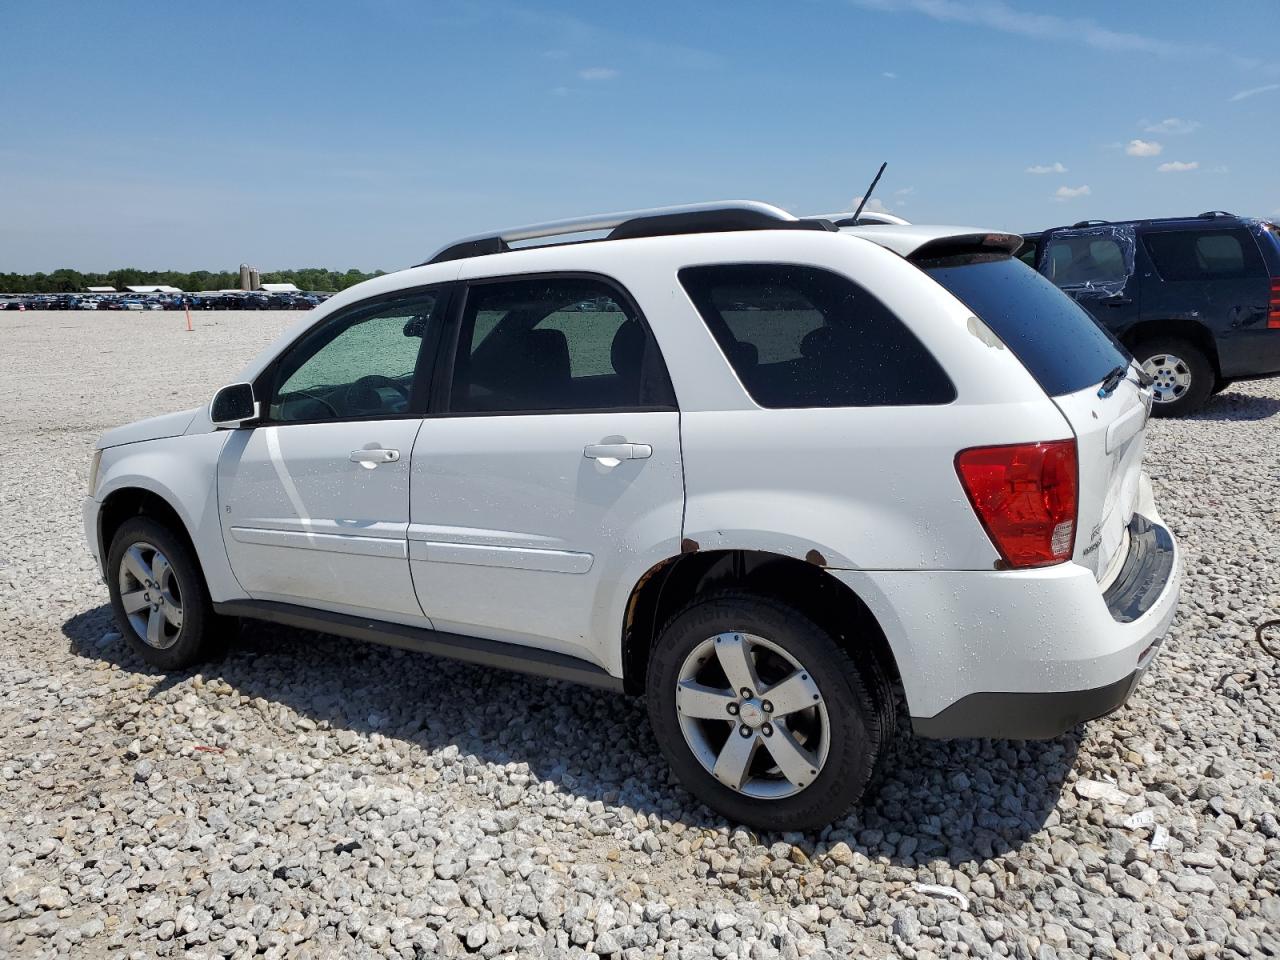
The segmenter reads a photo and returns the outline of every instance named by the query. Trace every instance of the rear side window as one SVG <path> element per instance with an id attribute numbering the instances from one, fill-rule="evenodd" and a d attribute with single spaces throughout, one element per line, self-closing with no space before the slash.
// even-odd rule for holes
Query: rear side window
<path id="1" fill-rule="evenodd" d="M 1117 241 L 1109 236 L 1087 235 L 1054 237 L 1048 244 L 1044 269 L 1049 278 L 1058 286 L 1071 287 L 1125 281 L 1128 272 L 1123 250 Z"/>
<path id="2" fill-rule="evenodd" d="M 1202 231 L 1195 230 L 1144 233 L 1143 241 L 1161 277 L 1169 281 L 1200 281 L 1220 279 L 1242 279 L 1261 278 L 1267 275 L 1261 256 L 1253 239 L 1245 229 Z"/>
<path id="3" fill-rule="evenodd" d="M 753 400 L 763 407 L 781 408 L 943 404 L 955 400 L 956 392 L 946 373 L 915 336 L 885 306 L 848 278 L 815 267 L 772 264 L 734 264 L 685 268 L 678 273 L 680 281 Z"/>
<path id="4" fill-rule="evenodd" d="M 675 400 L 656 344 L 631 304 L 605 281 L 587 277 L 551 277 L 477 283 L 468 290 L 454 362 L 450 409 L 455 412 L 524 414 L 537 412 L 672 408 Z"/>
<path id="5" fill-rule="evenodd" d="M 958 298 L 1001 338 L 1050 396 L 1062 396 L 1099 383 L 1117 366 L 1127 366 L 1129 359 L 1115 340 L 1094 321 L 1091 316 L 1047 279 L 1014 258 L 974 255 L 920 263 L 925 272 Z"/>

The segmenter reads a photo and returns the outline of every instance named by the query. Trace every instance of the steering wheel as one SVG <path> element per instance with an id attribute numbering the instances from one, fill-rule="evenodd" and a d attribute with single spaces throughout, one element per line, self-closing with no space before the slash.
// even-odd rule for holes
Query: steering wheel
<path id="1" fill-rule="evenodd" d="M 409 389 L 400 382 L 388 376 L 377 374 L 372 374 L 361 377 L 347 388 L 344 399 L 347 411 L 375 411 L 383 409 L 382 397 L 377 391 L 377 387 L 390 387 L 400 395 L 406 407 L 409 401 Z"/>
<path id="2" fill-rule="evenodd" d="M 331 403 L 327 400 L 306 390 L 297 390 L 293 393 L 315 402 L 326 408 L 330 416 L 336 419 L 339 417 L 339 413 Z"/>

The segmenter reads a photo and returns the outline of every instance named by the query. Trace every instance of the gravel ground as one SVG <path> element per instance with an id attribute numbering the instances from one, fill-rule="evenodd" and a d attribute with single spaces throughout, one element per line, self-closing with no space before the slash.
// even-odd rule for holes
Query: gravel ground
<path id="1" fill-rule="evenodd" d="M 297 314 L 199 314 L 189 335 L 179 314 L 0 314 L 6 384 L 0 435 L 0 956 L 356 956 L 889 957 L 1251 957 L 1280 955 L 1280 791 L 1274 779 L 1280 718 L 1280 665 L 1254 642 L 1255 625 L 1280 613 L 1280 380 L 1232 386 L 1196 418 L 1151 426 L 1149 466 L 1164 515 L 1182 541 L 1187 566 L 1183 600 L 1164 654 L 1124 711 L 1050 743 L 901 741 L 878 792 L 862 810 L 817 835 L 757 836 L 724 823 L 670 782 L 637 701 L 296 631 L 248 625 L 226 659 L 194 674 L 159 676 L 132 656 L 111 624 L 104 589 L 82 542 L 78 509 L 91 442 L 107 426 L 199 403 Z"/>

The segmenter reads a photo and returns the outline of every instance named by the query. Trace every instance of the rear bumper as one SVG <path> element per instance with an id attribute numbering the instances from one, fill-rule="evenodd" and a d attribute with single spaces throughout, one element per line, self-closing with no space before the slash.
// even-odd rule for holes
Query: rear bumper
<path id="1" fill-rule="evenodd" d="M 933 717 L 911 717 L 915 735 L 932 738 L 982 737 L 1019 739 L 1048 739 L 1058 736 L 1079 724 L 1111 713 L 1126 701 L 1145 672 L 1145 667 L 1112 683 L 1092 689 L 1046 693 L 977 693 L 969 695 Z"/>
<path id="2" fill-rule="evenodd" d="M 1101 686 L 1087 689 L 1036 693 L 972 693 L 933 717 L 912 717 L 913 728 L 917 735 L 936 738 L 959 737 L 989 737 L 1031 739 L 1053 738 L 1083 722 L 1101 717 L 1119 708 L 1127 700 L 1154 659 L 1172 614 L 1159 618 L 1150 645 L 1139 652 L 1138 668 L 1128 675 Z M 1129 550 L 1119 573 L 1102 597 L 1114 621 L 1124 624 L 1140 621 L 1167 598 L 1171 587 L 1176 601 L 1177 547 L 1168 529 L 1136 513 L 1129 526 Z"/>
<path id="3" fill-rule="evenodd" d="M 1091 571 L 1071 563 L 1025 571 L 911 572 L 832 571 L 862 597 L 877 617 L 897 660 L 915 733 L 929 737 L 1050 738 L 1123 705 L 1153 661 L 1176 611 L 1181 578 L 1178 545 L 1158 518 L 1148 493 L 1130 529 L 1130 550 L 1120 574 L 1104 594 Z"/>

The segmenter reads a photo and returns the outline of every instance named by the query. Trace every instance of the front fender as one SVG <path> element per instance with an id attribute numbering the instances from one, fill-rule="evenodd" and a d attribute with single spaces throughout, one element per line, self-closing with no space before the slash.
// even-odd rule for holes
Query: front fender
<path id="1" fill-rule="evenodd" d="M 216 602 L 246 597 L 232 573 L 223 542 L 218 513 L 217 482 L 217 462 L 228 433 L 221 431 L 139 442 L 104 450 L 94 499 L 105 504 L 114 494 L 130 489 L 146 491 L 162 499 L 172 507 L 184 525 L 194 546 L 212 598 Z M 104 555 L 109 546 L 103 543 Z"/>

